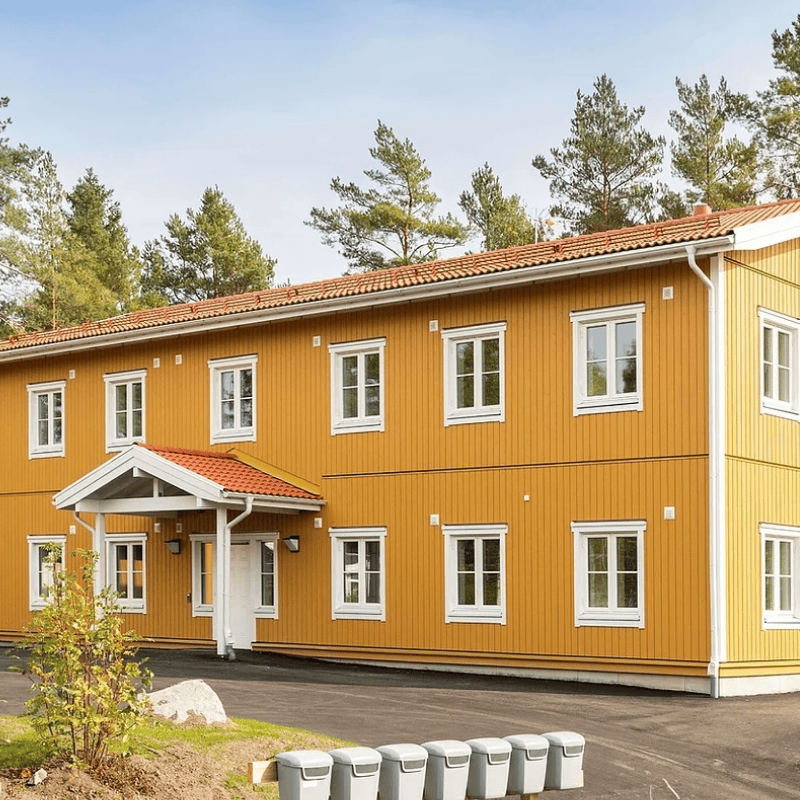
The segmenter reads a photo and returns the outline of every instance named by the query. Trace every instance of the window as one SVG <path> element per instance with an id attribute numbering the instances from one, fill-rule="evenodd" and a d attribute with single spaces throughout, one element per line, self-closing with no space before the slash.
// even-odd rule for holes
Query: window
<path id="1" fill-rule="evenodd" d="M 215 542 L 215 537 L 211 535 L 191 535 L 192 549 L 192 608 L 193 616 L 209 616 L 213 615 L 214 601 Z"/>
<path id="2" fill-rule="evenodd" d="M 570 313 L 573 327 L 573 415 L 632 410 L 642 411 L 642 318 L 645 308 L 644 303 L 626 306 Z"/>
<path id="3" fill-rule="evenodd" d="M 106 444 L 107 450 L 119 449 L 134 442 L 143 441 L 145 437 L 144 424 L 144 390 L 146 371 L 122 373 L 104 376 L 106 387 Z"/>
<path id="4" fill-rule="evenodd" d="M 64 456 L 64 398 L 65 380 L 51 383 L 28 385 L 29 407 L 29 458 Z"/>
<path id="5" fill-rule="evenodd" d="M 62 535 L 54 535 L 50 536 L 29 536 L 27 540 L 29 547 L 29 606 L 30 610 L 42 609 L 46 604 L 50 588 L 53 584 L 54 572 L 63 568 L 63 553 L 66 537 Z M 59 557 L 55 564 L 55 570 L 46 562 L 50 549 L 55 547 L 59 548 Z"/>
<path id="6" fill-rule="evenodd" d="M 617 626 L 644 627 L 643 598 L 643 534 L 647 524 L 643 521 L 573 522 L 575 570 L 575 626 Z"/>
<path id="7" fill-rule="evenodd" d="M 444 425 L 504 420 L 504 342 L 505 322 L 485 325 L 445 330 L 442 334 L 444 345 Z"/>
<path id="8" fill-rule="evenodd" d="M 346 619 L 369 618 L 385 620 L 385 579 L 384 550 L 385 528 L 331 529 L 332 553 L 333 619 Z"/>
<path id="9" fill-rule="evenodd" d="M 762 540 L 763 578 L 763 620 L 765 628 L 773 628 L 800 627 L 800 609 L 798 605 L 798 575 L 800 575 L 800 550 L 797 546 L 800 542 L 800 528 L 776 525 L 763 525 L 759 526 Z"/>
<path id="10" fill-rule="evenodd" d="M 384 360 L 385 338 L 330 346 L 331 362 L 331 430 L 332 434 L 362 431 L 384 431 Z"/>
<path id="11" fill-rule="evenodd" d="M 446 622 L 481 622 L 505 624 L 505 540 L 507 525 L 447 525 L 442 527 L 445 545 L 445 560 Z"/>
<path id="12" fill-rule="evenodd" d="M 212 360 L 208 362 L 211 374 L 211 442 L 242 441 L 256 441 L 256 401 L 255 392 L 257 355 L 244 357 L 220 360 Z"/>
<path id="13" fill-rule="evenodd" d="M 800 321 L 775 312 L 759 309 L 760 324 L 761 412 L 796 419 L 800 419 L 800 393 L 798 389 L 798 332 L 800 328 Z"/>
<path id="14" fill-rule="evenodd" d="M 143 532 L 134 534 L 116 534 L 107 536 L 107 584 L 118 594 L 117 603 L 123 611 L 145 613 L 145 550 L 146 536 Z"/>
<path id="15" fill-rule="evenodd" d="M 253 541 L 251 546 L 257 554 L 257 584 L 258 598 L 255 611 L 257 617 L 264 617 L 273 618 L 277 617 L 277 574 L 278 534 L 270 534 L 269 537 L 259 538 Z"/>

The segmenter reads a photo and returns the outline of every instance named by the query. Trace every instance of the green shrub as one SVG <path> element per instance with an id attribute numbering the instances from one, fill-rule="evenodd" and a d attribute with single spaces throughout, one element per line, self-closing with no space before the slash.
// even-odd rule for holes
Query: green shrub
<path id="1" fill-rule="evenodd" d="M 34 729 L 42 741 L 71 756 L 75 762 L 95 769 L 108 757 L 108 741 L 118 739 L 124 741 L 147 708 L 147 701 L 140 693 L 140 688 L 149 688 L 152 673 L 134 659 L 136 635 L 132 632 L 123 632 L 115 593 L 108 587 L 96 595 L 92 589 L 98 554 L 80 549 L 73 554 L 81 560 L 81 579 L 62 569 L 59 548 L 52 547 L 46 561 L 54 573 L 45 608 L 35 613 L 32 623 L 26 628 L 23 646 L 30 649 L 26 667 L 22 670 L 33 682 L 34 694 L 26 703 Z"/>

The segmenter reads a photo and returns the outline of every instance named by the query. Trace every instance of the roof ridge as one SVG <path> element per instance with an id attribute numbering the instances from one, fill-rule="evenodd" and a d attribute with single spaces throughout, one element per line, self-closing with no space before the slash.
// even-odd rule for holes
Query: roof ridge
<path id="1" fill-rule="evenodd" d="M 137 441 L 136 445 L 157 453 L 165 452 L 180 455 L 187 455 L 203 457 L 212 457 L 239 460 L 231 452 L 210 451 L 151 444 Z"/>

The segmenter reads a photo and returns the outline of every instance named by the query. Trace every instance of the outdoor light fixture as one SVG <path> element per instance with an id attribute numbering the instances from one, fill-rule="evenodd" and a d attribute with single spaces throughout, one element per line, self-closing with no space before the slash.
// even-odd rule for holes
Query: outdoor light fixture
<path id="1" fill-rule="evenodd" d="M 290 552 L 299 552 L 300 546 L 300 540 L 299 536 L 290 536 L 283 539 L 284 543 Z"/>
<path id="2" fill-rule="evenodd" d="M 166 546 L 172 554 L 180 554 L 181 550 L 181 539 L 171 539 L 165 541 Z"/>

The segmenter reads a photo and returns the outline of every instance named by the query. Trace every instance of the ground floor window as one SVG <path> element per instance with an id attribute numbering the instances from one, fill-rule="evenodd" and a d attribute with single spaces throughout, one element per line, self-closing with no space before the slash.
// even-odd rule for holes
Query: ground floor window
<path id="1" fill-rule="evenodd" d="M 128 612 L 146 613 L 145 572 L 146 533 L 134 534 L 116 534 L 107 536 L 107 584 L 118 594 L 117 603 L 121 609 Z"/>
<path id="2" fill-rule="evenodd" d="M 330 533 L 332 545 L 332 618 L 337 619 L 369 618 L 385 620 L 385 571 L 384 542 L 386 534 L 386 528 L 355 528 L 351 529 L 332 529 Z"/>
<path id="3" fill-rule="evenodd" d="M 508 526 L 502 524 L 484 525 L 444 525 L 442 529 L 445 543 L 446 622 L 474 622 L 505 623 L 505 538 Z"/>
<path id="4" fill-rule="evenodd" d="M 193 616 L 209 616 L 213 613 L 214 603 L 215 549 L 215 536 L 192 536 L 192 604 Z"/>
<path id="5" fill-rule="evenodd" d="M 644 521 L 573 522 L 575 573 L 575 626 L 619 626 L 644 627 L 643 590 L 643 536 L 646 525 Z"/>
<path id="6" fill-rule="evenodd" d="M 62 535 L 39 535 L 28 537 L 29 557 L 29 607 L 31 611 L 43 608 L 46 604 L 53 582 L 55 572 L 63 568 L 64 559 L 63 554 L 66 538 Z M 59 554 L 56 563 L 48 563 L 48 554 L 54 550 Z"/>
<path id="7" fill-rule="evenodd" d="M 255 612 L 256 616 L 261 617 L 273 618 L 277 617 L 278 584 L 277 577 L 278 549 L 279 537 L 277 533 L 260 535 L 250 540 L 251 561 L 254 580 L 254 587 L 256 595 Z"/>
<path id="8" fill-rule="evenodd" d="M 763 623 L 765 628 L 800 627 L 800 608 L 798 608 L 798 575 L 800 575 L 800 528 L 780 525 L 762 524 L 760 528 L 762 544 L 763 604 Z"/>

